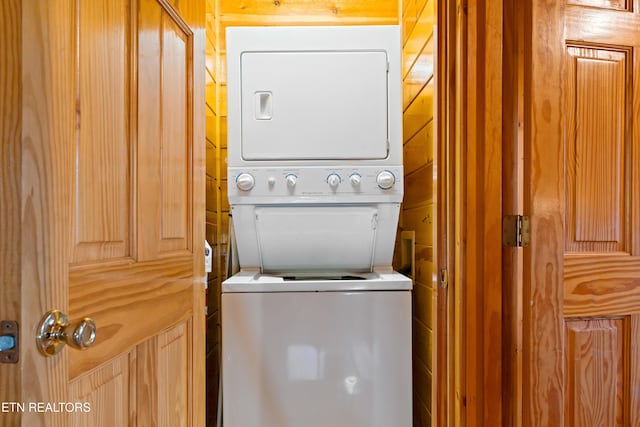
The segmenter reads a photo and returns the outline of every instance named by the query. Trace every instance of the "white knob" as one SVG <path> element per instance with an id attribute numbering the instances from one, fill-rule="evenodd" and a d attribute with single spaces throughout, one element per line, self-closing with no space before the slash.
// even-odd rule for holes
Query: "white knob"
<path id="1" fill-rule="evenodd" d="M 292 189 L 293 188 L 295 187 L 297 182 L 297 178 L 296 175 L 291 174 L 286 176 L 286 183 L 288 187 Z"/>
<path id="2" fill-rule="evenodd" d="M 383 171 L 378 174 L 377 179 L 377 183 L 380 188 L 384 189 L 388 189 L 392 188 L 395 183 L 395 177 L 391 172 L 387 171 Z"/>
<path id="3" fill-rule="evenodd" d="M 334 173 L 332 173 L 327 177 L 327 181 L 329 185 L 332 189 L 336 189 L 340 183 L 342 181 L 341 180 L 340 176 Z"/>
<path id="4" fill-rule="evenodd" d="M 268 180 L 268 185 L 270 186 L 274 186 L 276 182 L 276 178 L 274 177 L 269 177 Z"/>
<path id="5" fill-rule="evenodd" d="M 361 181 L 361 175 L 355 173 L 350 176 L 350 181 L 352 185 L 352 186 L 357 187 L 360 185 Z"/>
<path id="6" fill-rule="evenodd" d="M 251 190 L 254 186 L 255 185 L 255 181 L 252 175 L 248 173 L 241 173 L 236 179 L 236 184 L 239 189 L 243 191 L 247 191 Z"/>

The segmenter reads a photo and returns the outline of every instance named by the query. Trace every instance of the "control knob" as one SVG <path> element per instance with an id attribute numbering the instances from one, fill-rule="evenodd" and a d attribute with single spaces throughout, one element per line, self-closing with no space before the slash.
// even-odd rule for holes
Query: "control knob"
<path id="1" fill-rule="evenodd" d="M 286 176 L 285 180 L 288 188 L 292 189 L 296 186 L 297 180 L 297 176 L 292 174 L 290 174 Z"/>
<path id="2" fill-rule="evenodd" d="M 327 178 L 327 182 L 332 189 L 335 190 L 338 186 L 340 184 L 341 180 L 340 176 L 338 174 L 332 173 Z"/>
<path id="3" fill-rule="evenodd" d="M 352 173 L 354 174 L 350 175 L 350 181 L 352 185 L 352 186 L 357 187 L 360 185 L 361 181 L 361 175 L 357 173 Z"/>
<path id="4" fill-rule="evenodd" d="M 254 187 L 255 183 L 254 177 L 251 174 L 247 173 L 242 173 L 236 177 L 236 184 L 238 188 L 239 189 L 243 191 L 248 191 L 252 189 Z"/>
<path id="5" fill-rule="evenodd" d="M 386 170 L 379 173 L 376 180 L 379 187 L 386 190 L 392 188 L 395 183 L 395 176 L 389 171 L 386 171 Z"/>

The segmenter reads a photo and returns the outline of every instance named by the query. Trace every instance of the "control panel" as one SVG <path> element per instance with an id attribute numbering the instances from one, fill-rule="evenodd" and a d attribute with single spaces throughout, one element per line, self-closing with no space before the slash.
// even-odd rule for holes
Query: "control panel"
<path id="1" fill-rule="evenodd" d="M 278 197 L 278 198 L 294 196 L 323 198 L 328 195 L 340 198 L 347 196 L 352 197 L 359 195 L 397 195 L 401 197 L 403 192 L 402 175 L 402 167 L 365 166 L 361 167 L 319 167 L 303 167 L 281 168 L 276 167 L 254 168 L 229 168 L 228 190 L 230 198 Z"/>

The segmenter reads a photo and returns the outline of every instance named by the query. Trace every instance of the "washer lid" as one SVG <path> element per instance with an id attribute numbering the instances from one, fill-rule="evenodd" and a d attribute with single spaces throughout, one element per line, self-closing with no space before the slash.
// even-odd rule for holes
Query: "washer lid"
<path id="1" fill-rule="evenodd" d="M 388 60 L 386 51 L 366 51 L 309 51 L 244 52 L 241 56 L 242 156 L 245 160 L 321 160 L 344 159 L 385 159 L 388 154 Z"/>
<path id="2" fill-rule="evenodd" d="M 322 277 L 316 276 L 280 276 L 263 274 L 252 271 L 242 271 L 222 282 L 222 293 L 252 292 L 312 292 L 335 291 L 379 291 L 412 290 L 412 280 L 398 272 L 376 272 L 351 275 L 327 276 Z"/>

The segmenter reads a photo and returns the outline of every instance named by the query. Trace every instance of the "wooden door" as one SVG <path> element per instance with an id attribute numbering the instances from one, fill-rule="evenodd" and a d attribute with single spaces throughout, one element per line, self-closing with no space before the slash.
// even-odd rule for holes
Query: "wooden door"
<path id="1" fill-rule="evenodd" d="M 640 3 L 636 0 L 569 0 L 558 2 L 531 1 L 530 6 L 531 28 L 525 68 L 525 204 L 531 216 L 531 248 L 525 249 L 524 336 L 524 425 L 549 426 L 640 426 L 640 51 Z"/>
<path id="2" fill-rule="evenodd" d="M 160 426 L 204 425 L 204 201 L 204 2 L 196 0 L 10 0 L 3 4 L 3 27 L 12 43 L 3 43 L 3 69 L 2 90 L 15 95 L 15 115 L 3 118 L 3 148 L 14 148 L 1 164 L 14 170 L 13 180 L 3 174 L 2 190 L 14 203 L 3 203 L 2 229 L 19 251 L 12 259 L 20 266 L 2 277 L 14 302 L 0 317 L 15 316 L 20 325 L 20 359 L 17 365 L 1 367 L 12 385 L 3 391 L 2 400 L 25 404 L 0 415 L 0 425 L 61 425 Z M 96 344 L 84 351 L 65 348 L 54 357 L 43 357 L 35 346 L 35 328 L 42 315 L 50 309 L 61 309 L 73 320 L 89 315 L 97 324 Z M 43 403 L 45 410 L 32 410 L 31 403 Z M 10 252 L 4 244 L 2 256 Z"/>

